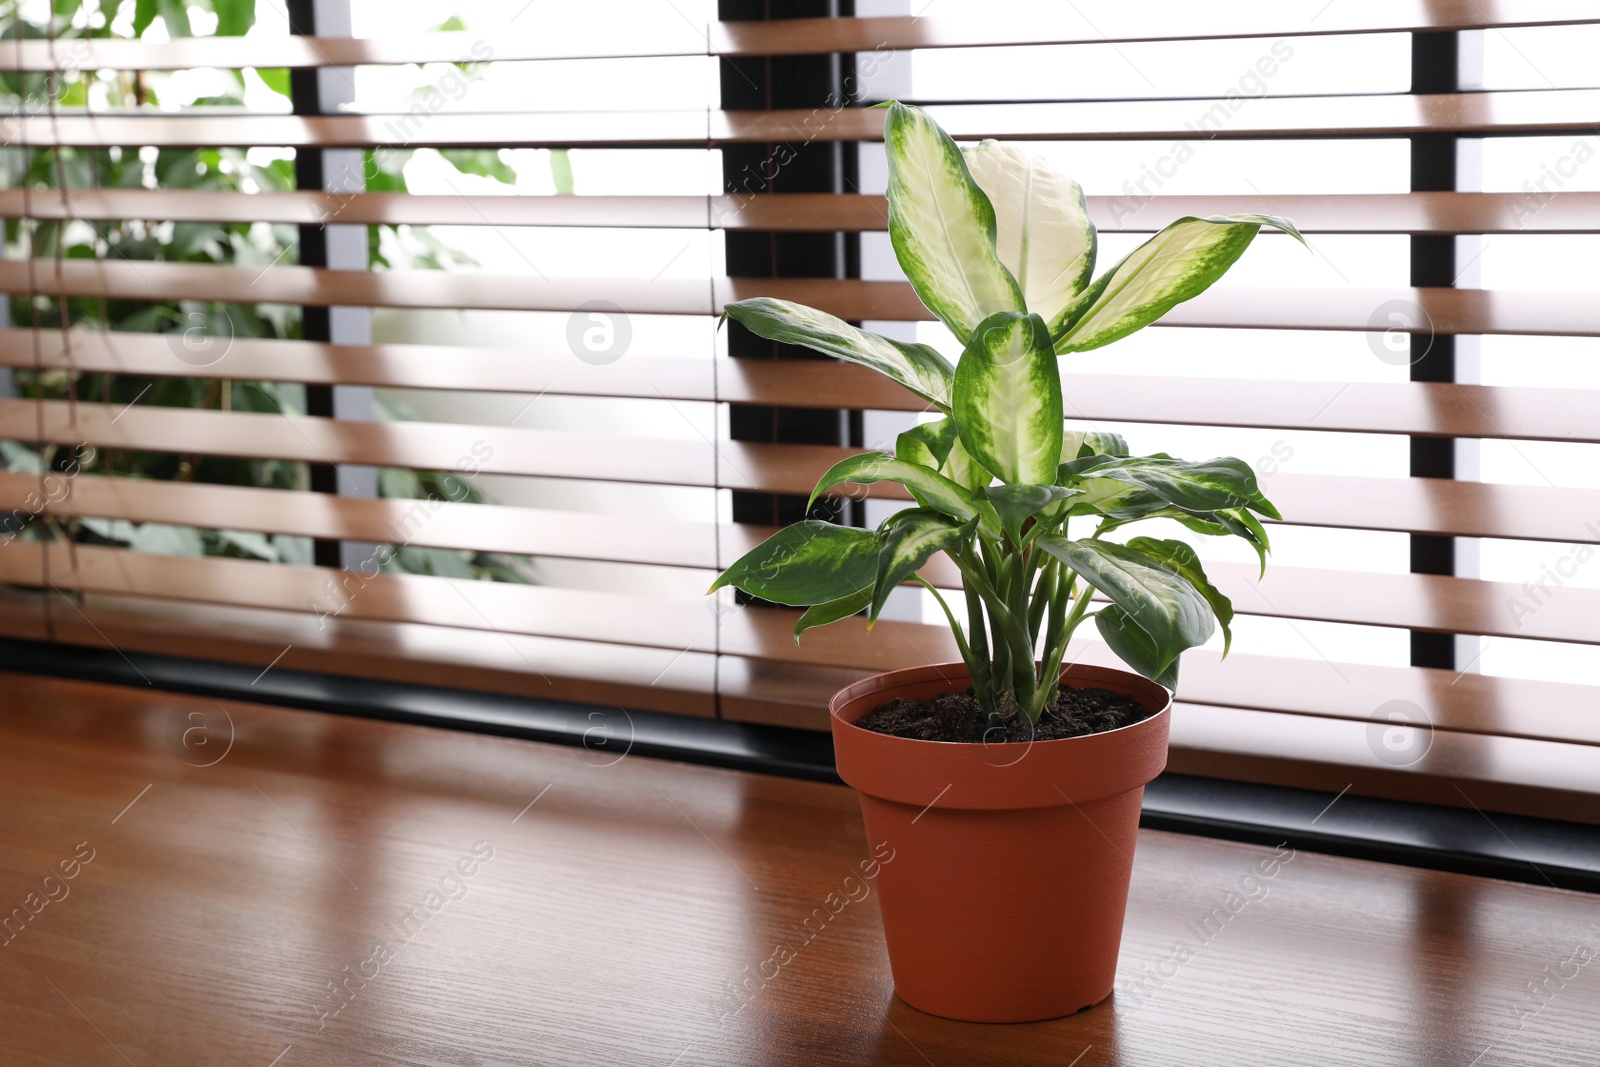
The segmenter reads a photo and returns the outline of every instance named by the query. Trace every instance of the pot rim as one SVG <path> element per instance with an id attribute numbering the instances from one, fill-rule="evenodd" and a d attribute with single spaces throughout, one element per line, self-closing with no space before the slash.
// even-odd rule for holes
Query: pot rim
<path id="1" fill-rule="evenodd" d="M 880 673 L 841 689 L 829 703 L 837 771 L 844 781 L 865 794 L 922 808 L 934 799 L 939 808 L 976 809 L 1025 808 L 1084 803 L 1139 788 L 1159 774 L 1166 764 L 1172 695 L 1165 688 L 1126 670 L 1078 663 L 1065 665 L 1061 675 L 1071 684 L 1101 685 L 1137 698 L 1152 714 L 1128 726 L 1067 738 L 1014 742 L 947 742 L 898 737 L 856 727 L 854 720 L 898 695 L 929 696 L 968 684 L 964 663 L 937 664 Z"/>
<path id="2" fill-rule="evenodd" d="M 964 663 L 958 661 L 881 672 L 860 680 L 838 691 L 830 700 L 829 711 L 830 719 L 852 731 L 919 745 L 994 748 L 1005 749 L 1012 746 L 1049 745 L 1071 742 L 1081 742 L 1093 737 L 1107 736 L 1138 728 L 1170 712 L 1175 698 L 1173 691 L 1131 671 L 1094 664 L 1064 663 L 1061 668 L 1062 679 L 1066 680 L 1070 674 L 1081 672 L 1103 672 L 1137 680 L 1166 693 L 1160 709 L 1135 722 L 1119 727 L 1066 738 L 1001 742 L 969 741 L 941 741 L 882 734 L 859 727 L 854 719 L 846 719 L 840 713 L 840 707 L 860 695 L 872 690 L 888 690 L 889 686 L 873 685 L 880 679 L 916 672 L 954 668 L 956 673 L 949 680 L 970 684 L 971 680 Z M 870 713 L 874 708 L 863 712 L 857 719 Z"/>

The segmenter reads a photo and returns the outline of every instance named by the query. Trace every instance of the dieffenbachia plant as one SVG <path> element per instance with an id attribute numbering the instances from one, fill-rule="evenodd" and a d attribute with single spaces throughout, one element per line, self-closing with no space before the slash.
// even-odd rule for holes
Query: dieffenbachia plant
<path id="1" fill-rule="evenodd" d="M 900 265 L 923 302 L 964 347 L 954 367 L 934 348 L 873 335 L 819 310 L 764 297 L 729 304 L 725 314 L 764 338 L 800 345 L 880 371 L 925 400 L 943 416 L 900 434 L 894 453 L 872 452 L 847 458 L 821 476 L 811 499 L 844 483 L 899 482 L 917 502 L 871 531 L 812 520 L 790 525 L 728 568 L 716 582 L 780 604 L 806 607 L 794 634 L 865 611 L 875 620 L 892 589 L 911 579 L 929 589 L 944 610 L 982 706 L 991 716 L 1039 718 L 1051 701 L 1068 641 L 1088 617 L 1113 651 L 1137 672 L 1174 687 L 1181 653 L 1208 640 L 1219 623 L 1228 643 L 1232 605 L 1209 581 L 1195 552 L 1182 541 L 1138 536 L 1116 541 L 1107 536 L 1141 520 L 1169 518 L 1205 535 L 1237 535 L 1253 545 L 1264 567 L 1269 539 L 1257 516 L 1278 517 L 1246 463 L 1230 457 L 1189 463 L 1163 454 L 1134 457 L 1118 435 L 1067 429 L 1058 357 L 1102 347 L 1148 325 L 1221 278 L 1265 225 L 1299 236 L 1288 220 L 1260 214 L 1178 219 L 1093 281 L 1097 239 L 1080 187 L 1027 154 L 991 141 L 962 150 L 925 112 L 894 102 L 885 123 L 890 234 Z M 966 625 L 918 571 L 940 551 L 949 556 L 963 577 Z M 1075 520 L 1090 527 L 1084 537 L 1068 533 Z"/>

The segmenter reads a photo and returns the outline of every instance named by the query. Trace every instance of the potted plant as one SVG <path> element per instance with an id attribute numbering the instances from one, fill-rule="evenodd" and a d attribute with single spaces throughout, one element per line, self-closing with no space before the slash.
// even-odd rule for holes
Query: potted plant
<path id="1" fill-rule="evenodd" d="M 1014 148 L 988 141 L 963 150 L 920 109 L 892 103 L 885 118 L 890 234 L 900 265 L 923 302 L 964 347 L 954 367 L 932 347 L 884 339 L 811 308 L 765 297 L 729 304 L 725 314 L 764 338 L 793 343 L 878 370 L 924 399 L 943 416 L 900 434 L 894 451 L 848 457 L 823 474 L 811 498 L 843 483 L 899 482 L 917 502 L 870 531 L 810 520 L 787 527 L 728 568 L 715 582 L 779 604 L 805 607 L 794 634 L 866 611 L 871 626 L 892 590 L 910 580 L 931 591 L 948 620 L 963 661 L 891 672 L 848 686 L 829 705 L 839 774 L 859 791 L 869 838 L 894 848 L 880 876 L 883 921 L 897 992 L 909 1004 L 938 1015 L 974 1021 L 1026 1021 L 1067 1015 L 1104 999 L 1112 989 L 1143 788 L 1165 766 L 1170 700 L 1182 651 L 1206 642 L 1219 624 L 1227 646 L 1232 610 L 1187 543 L 1122 533 L 1130 523 L 1165 517 L 1201 534 L 1241 536 L 1265 562 L 1269 539 L 1257 516 L 1278 518 L 1247 464 L 1231 457 L 1190 463 L 1162 454 L 1135 457 L 1115 434 L 1066 430 L 1059 356 L 1096 349 L 1143 328 L 1223 275 L 1265 225 L 1299 236 L 1289 221 L 1261 214 L 1179 219 L 1092 281 L 1097 239 L 1078 185 Z M 1106 644 L 1136 673 L 1063 663 L 1069 640 L 1091 617 Z M 946 555 L 962 577 L 964 617 L 919 572 L 938 552 Z"/>

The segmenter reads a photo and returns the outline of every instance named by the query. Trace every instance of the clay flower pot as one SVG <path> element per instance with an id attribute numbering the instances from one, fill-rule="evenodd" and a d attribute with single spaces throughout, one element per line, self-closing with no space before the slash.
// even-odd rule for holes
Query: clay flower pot
<path id="1" fill-rule="evenodd" d="M 888 672 L 844 688 L 829 703 L 839 775 L 859 791 L 869 844 L 888 843 L 895 851 L 878 878 L 880 906 L 896 992 L 910 1005 L 935 1015 L 975 1022 L 1024 1022 L 1066 1016 L 1101 1001 L 1112 992 L 1144 786 L 1166 765 L 1171 696 L 1165 689 L 1135 674 L 1107 668 L 1069 664 L 1061 675 L 1070 686 L 1095 686 L 1130 695 L 1152 716 L 1128 727 L 1080 737 L 1027 743 L 955 744 L 893 737 L 858 728 L 854 720 L 895 698 L 922 699 L 967 688 L 969 676 L 960 663 Z"/>

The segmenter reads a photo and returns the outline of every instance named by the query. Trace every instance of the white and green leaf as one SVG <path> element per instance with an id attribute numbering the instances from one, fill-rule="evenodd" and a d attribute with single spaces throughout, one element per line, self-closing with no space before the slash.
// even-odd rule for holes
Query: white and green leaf
<path id="1" fill-rule="evenodd" d="M 869 623 L 876 620 L 888 597 L 899 584 L 917 572 L 937 552 L 954 548 L 971 535 L 977 523 L 976 518 L 965 524 L 955 522 L 947 516 L 931 509 L 912 509 L 895 515 L 885 526 L 870 606 Z"/>
<path id="2" fill-rule="evenodd" d="M 836 317 L 793 302 L 769 298 L 757 298 L 726 304 L 723 313 L 765 339 L 794 344 L 876 370 L 942 409 L 949 409 L 953 368 L 938 351 L 927 345 L 901 342 L 859 329 Z"/>
<path id="3" fill-rule="evenodd" d="M 790 606 L 827 603 L 871 587 L 875 576 L 879 542 L 872 531 L 840 526 L 818 520 L 807 520 L 785 527 L 730 566 L 708 589 L 708 593 L 730 585 L 763 599 Z"/>
<path id="4" fill-rule="evenodd" d="M 1138 673 L 1174 691 L 1178 685 L 1179 654 L 1168 655 L 1157 647 L 1153 639 L 1120 608 L 1113 604 L 1100 609 L 1094 616 L 1097 629 L 1111 651 Z"/>
<path id="5" fill-rule="evenodd" d="M 994 486 L 981 490 L 981 494 L 993 505 L 1003 527 L 1011 537 L 1014 544 L 1021 544 L 1023 540 L 1022 524 L 1050 508 L 1051 519 L 1058 518 L 1060 509 L 1051 507 L 1064 500 L 1081 494 L 1083 490 L 1055 485 L 1019 484 Z"/>
<path id="6" fill-rule="evenodd" d="M 1069 430 L 1064 432 L 1061 456 L 1061 462 L 1065 463 L 1097 454 L 1102 454 L 1118 457 L 1125 457 L 1130 453 L 1126 440 L 1119 434 L 1102 431 Z"/>
<path id="7" fill-rule="evenodd" d="M 1055 482 L 1063 441 L 1063 403 L 1059 366 L 1051 348 L 1048 329 L 1041 316 L 1002 312 L 986 318 L 974 333 L 957 364 L 952 406 L 963 446 L 986 469 L 1007 484 L 1049 484 Z"/>
<path id="8" fill-rule="evenodd" d="M 963 522 L 979 516 L 988 532 L 998 535 L 999 527 L 993 508 L 986 502 L 974 502 L 964 487 L 930 468 L 879 452 L 869 452 L 847 458 L 826 471 L 811 494 L 808 507 L 826 490 L 842 483 L 869 484 L 887 480 L 900 483 L 913 492 L 924 507 L 932 508 Z"/>
<path id="9" fill-rule="evenodd" d="M 890 237 L 900 265 L 923 303 L 965 344 L 978 324 L 997 311 L 1025 311 L 1021 290 L 996 251 L 996 223 L 993 205 L 973 178 L 961 153 L 949 136 L 921 109 L 893 102 L 889 107 L 884 132 L 889 174 L 887 193 Z"/>
<path id="10" fill-rule="evenodd" d="M 1073 476 L 1118 480 L 1143 487 L 1173 506 L 1189 511 L 1206 513 L 1246 506 L 1276 520 L 1282 517 L 1262 493 L 1254 470 L 1244 461 L 1230 457 L 1220 457 L 1202 461 L 1184 461 L 1158 454 L 1154 456 L 1115 458 L 1101 456 L 1087 457 L 1062 465 L 1055 480 L 1069 485 Z"/>
<path id="11" fill-rule="evenodd" d="M 897 458 L 942 471 L 957 440 L 957 427 L 953 418 L 945 417 L 933 421 L 921 422 L 898 435 L 895 453 Z"/>
<path id="12" fill-rule="evenodd" d="M 1076 182 L 1053 170 L 1045 161 L 1011 146 L 987 139 L 975 147 L 962 150 L 970 172 L 993 206 L 996 223 L 996 244 L 1000 260 L 1018 282 L 1026 308 L 1052 322 L 1087 285 L 1093 269 L 1097 243 L 1096 230 L 1087 213 L 1083 192 Z"/>
<path id="13" fill-rule="evenodd" d="M 990 486 L 994 480 L 994 475 L 970 454 L 957 436 L 946 461 L 940 471 L 969 491 L 975 491 Z"/>
<path id="14" fill-rule="evenodd" d="M 1149 636 L 1159 669 L 1163 669 L 1183 651 L 1206 642 L 1214 630 L 1214 617 L 1210 604 L 1182 574 L 1124 545 L 1091 539 L 1073 541 L 1051 533 L 1036 538 L 1034 545 L 1068 565 L 1091 586 L 1105 594 L 1139 629 Z"/>
<path id="15" fill-rule="evenodd" d="M 1089 350 L 1113 342 L 1156 321 L 1173 307 L 1204 292 L 1233 265 L 1265 224 L 1301 237 L 1288 220 L 1266 215 L 1242 214 L 1238 215 L 1182 218 L 1169 225 L 1099 278 L 1050 324 L 1057 354 Z"/>
<path id="16" fill-rule="evenodd" d="M 1208 603 L 1224 635 L 1224 657 L 1231 648 L 1231 622 L 1234 614 L 1230 599 L 1216 589 L 1209 579 L 1194 549 L 1185 543 L 1177 540 L 1134 537 L 1125 544 L 1128 549 L 1138 552 L 1175 571 L 1190 583 Z"/>

